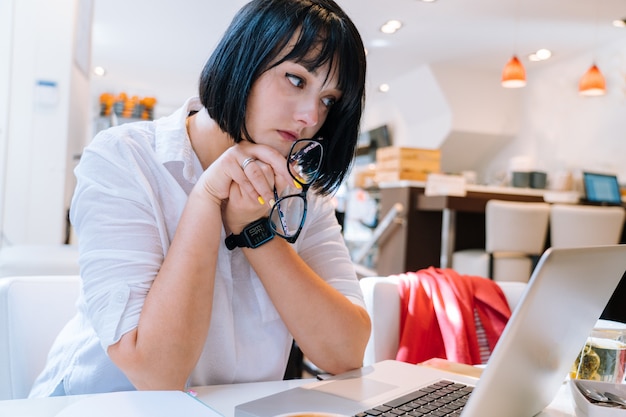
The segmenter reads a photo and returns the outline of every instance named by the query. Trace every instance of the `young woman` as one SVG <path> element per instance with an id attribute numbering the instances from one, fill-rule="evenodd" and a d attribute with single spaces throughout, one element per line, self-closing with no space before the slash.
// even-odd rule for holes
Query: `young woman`
<path id="1" fill-rule="evenodd" d="M 364 96 L 365 59 L 363 43 L 353 23 L 333 0 L 254 0 L 240 10 L 204 68 L 200 80 L 200 98 L 191 98 L 174 115 L 154 121 L 127 124 L 100 132 L 84 152 L 76 171 L 77 183 L 70 216 L 78 236 L 83 287 L 78 314 L 61 333 L 51 351 L 46 368 L 36 382 L 30 396 L 43 396 L 139 389 L 183 389 L 187 386 L 282 379 L 293 338 L 311 361 L 329 373 L 338 373 L 360 367 L 371 327 L 358 283 L 329 198 L 348 172 L 356 144 Z"/>

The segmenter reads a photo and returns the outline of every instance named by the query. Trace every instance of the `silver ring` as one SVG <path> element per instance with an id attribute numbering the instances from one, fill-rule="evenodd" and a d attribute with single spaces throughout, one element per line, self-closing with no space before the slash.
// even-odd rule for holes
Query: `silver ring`
<path id="1" fill-rule="evenodd" d="M 245 170 L 245 168 L 251 163 L 255 161 L 256 161 L 256 159 L 252 157 L 248 157 L 242 162 L 241 166 L 242 170 L 246 171 Z"/>

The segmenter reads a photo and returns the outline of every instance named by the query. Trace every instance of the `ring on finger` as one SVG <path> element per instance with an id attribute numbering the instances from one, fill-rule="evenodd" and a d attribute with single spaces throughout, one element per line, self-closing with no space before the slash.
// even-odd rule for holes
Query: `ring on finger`
<path id="1" fill-rule="evenodd" d="M 246 170 L 244 169 L 251 163 L 255 161 L 256 161 L 256 159 L 252 157 L 248 157 L 242 162 L 241 166 L 242 170 Z"/>

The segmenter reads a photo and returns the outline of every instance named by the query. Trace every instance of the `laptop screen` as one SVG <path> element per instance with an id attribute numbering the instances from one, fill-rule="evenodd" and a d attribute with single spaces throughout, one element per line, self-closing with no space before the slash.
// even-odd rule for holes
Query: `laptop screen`
<path id="1" fill-rule="evenodd" d="M 615 175 L 603 174 L 584 172 L 583 175 L 584 188 L 587 201 L 592 203 L 605 204 L 616 204 L 618 205 L 622 203 L 619 184 Z"/>

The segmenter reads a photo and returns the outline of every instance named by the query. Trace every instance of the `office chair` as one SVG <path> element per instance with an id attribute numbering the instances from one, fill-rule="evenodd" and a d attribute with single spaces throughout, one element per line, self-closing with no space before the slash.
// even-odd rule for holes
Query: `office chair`
<path id="1" fill-rule="evenodd" d="M 62 328 L 76 312 L 75 304 L 80 292 L 80 279 L 78 275 L 58 276 L 27 276 L 7 277 L 0 279 L 0 400 L 19 399 L 27 397 L 34 381 L 44 367 L 50 347 Z"/>
<path id="2" fill-rule="evenodd" d="M 394 276 L 387 277 L 370 277 L 362 278 L 359 282 L 364 296 L 366 307 L 372 322 L 372 329 L 370 338 L 366 347 L 364 358 L 364 366 L 388 359 L 395 359 L 398 352 L 400 323 L 400 296 L 398 286 L 399 278 Z M 504 294 L 512 312 L 521 299 L 528 283 L 518 282 L 497 282 Z"/>
<path id="3" fill-rule="evenodd" d="M 486 205 L 485 213 L 486 249 L 467 249 L 454 252 L 452 258 L 452 268 L 461 274 L 480 276 L 491 278 L 497 281 L 515 281 L 528 282 L 535 262 L 544 251 L 548 229 L 550 207 L 549 203 L 535 202 L 520 202 L 496 200 L 489 200 Z"/>
<path id="4" fill-rule="evenodd" d="M 617 244 L 620 240 L 625 218 L 625 211 L 623 207 L 617 206 L 600 206 L 553 204 L 550 211 L 550 242 L 552 247 L 559 248 L 565 248 Z"/>

